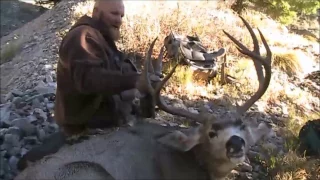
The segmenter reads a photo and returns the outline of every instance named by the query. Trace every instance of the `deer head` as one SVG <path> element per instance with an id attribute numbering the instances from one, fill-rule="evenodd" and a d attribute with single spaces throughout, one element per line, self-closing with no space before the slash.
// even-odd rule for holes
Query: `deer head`
<path id="1" fill-rule="evenodd" d="M 159 138 L 159 142 L 181 151 L 195 150 L 196 154 L 199 158 L 198 160 L 205 164 L 210 171 L 210 167 L 217 166 L 216 162 L 221 165 L 223 163 L 227 164 L 222 171 L 228 173 L 234 168 L 236 164 L 242 163 L 245 159 L 246 152 L 248 151 L 249 147 L 253 145 L 271 130 L 267 125 L 263 123 L 255 127 L 253 125 L 247 124 L 243 121 L 242 116 L 266 91 L 269 85 L 271 77 L 271 59 L 272 53 L 263 35 L 259 29 L 259 34 L 266 49 L 267 55 L 265 58 L 260 55 L 258 42 L 257 38 L 249 24 L 241 17 L 240 17 L 249 31 L 253 40 L 254 50 L 251 51 L 224 30 L 224 33 L 237 45 L 238 50 L 252 59 L 256 70 L 259 83 L 259 87 L 256 93 L 241 106 L 238 105 L 230 111 L 217 115 L 205 113 L 196 114 L 183 109 L 178 108 L 167 105 L 160 95 L 160 90 L 172 75 L 176 69 L 177 65 L 173 67 L 169 74 L 161 81 L 152 86 L 149 77 L 156 72 L 160 72 L 162 60 L 163 46 L 161 50 L 158 60 L 151 63 L 150 59 L 156 38 L 152 43 L 149 49 L 145 63 L 145 69 L 143 73 L 143 77 L 145 82 L 145 90 L 153 96 L 153 104 L 158 106 L 162 110 L 174 115 L 181 116 L 199 122 L 201 126 L 183 130 L 178 130 Z M 265 75 L 262 70 L 264 67 Z M 220 175 L 214 175 L 217 177 Z"/>

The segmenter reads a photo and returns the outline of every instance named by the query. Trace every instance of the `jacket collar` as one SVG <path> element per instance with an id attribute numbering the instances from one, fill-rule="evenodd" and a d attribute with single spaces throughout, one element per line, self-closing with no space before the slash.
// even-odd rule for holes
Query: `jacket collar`
<path id="1" fill-rule="evenodd" d="M 107 32 L 106 33 L 103 27 L 105 26 L 103 24 L 97 21 L 91 17 L 85 15 L 81 17 L 70 30 L 74 29 L 76 27 L 83 25 L 87 25 L 93 28 L 99 30 L 102 35 L 106 41 L 111 47 L 113 50 L 119 52 L 117 48 L 115 43 Z"/>

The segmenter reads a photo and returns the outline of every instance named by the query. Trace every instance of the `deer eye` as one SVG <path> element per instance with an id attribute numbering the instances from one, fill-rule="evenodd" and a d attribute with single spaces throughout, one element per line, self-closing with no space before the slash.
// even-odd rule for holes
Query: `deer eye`
<path id="1" fill-rule="evenodd" d="M 212 132 L 208 132 L 210 133 L 208 134 L 210 138 L 213 138 L 217 136 L 217 133 L 210 131 Z"/>

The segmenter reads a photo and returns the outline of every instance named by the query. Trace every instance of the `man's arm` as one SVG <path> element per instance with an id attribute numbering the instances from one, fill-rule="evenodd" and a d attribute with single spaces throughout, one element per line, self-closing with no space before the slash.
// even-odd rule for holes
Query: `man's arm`
<path id="1" fill-rule="evenodd" d="M 87 28 L 83 29 L 84 28 L 80 27 L 73 30 L 71 37 L 65 40 L 60 53 L 68 62 L 62 62 L 65 66 L 69 66 L 70 72 L 74 82 L 74 86 L 79 92 L 84 93 L 100 93 L 113 95 L 126 90 L 134 88 L 137 81 L 140 76 L 137 72 L 131 72 L 123 74 L 119 71 L 114 71 L 105 69 L 101 64 L 102 60 L 97 57 L 97 54 L 103 55 L 104 50 L 95 38 L 99 37 L 94 35 L 93 33 L 93 37 L 88 38 L 84 38 L 88 30 Z"/>
<path id="2" fill-rule="evenodd" d="M 134 72 L 130 73 L 123 74 L 119 71 L 113 71 L 107 70 L 101 67 L 96 67 L 92 65 L 75 64 L 73 70 L 73 77 L 76 89 L 80 92 L 85 93 L 100 93 L 113 95 L 129 89 L 135 88 L 136 83 L 140 75 Z"/>

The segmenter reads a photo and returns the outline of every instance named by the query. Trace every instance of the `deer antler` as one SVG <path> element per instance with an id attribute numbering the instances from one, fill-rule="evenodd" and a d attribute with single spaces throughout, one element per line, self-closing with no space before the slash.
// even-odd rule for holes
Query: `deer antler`
<path id="1" fill-rule="evenodd" d="M 259 87 L 257 92 L 248 100 L 242 105 L 241 106 L 237 106 L 237 112 L 241 114 L 247 111 L 256 101 L 262 97 L 262 96 L 266 91 L 269 85 L 271 78 L 271 62 L 272 54 L 270 49 L 263 35 L 259 29 L 258 30 L 262 41 L 266 49 L 267 55 L 264 59 L 260 54 L 258 42 L 257 38 L 254 33 L 252 29 L 246 20 L 240 16 L 240 17 L 249 31 L 252 38 L 253 39 L 254 49 L 252 52 L 241 43 L 229 34 L 223 30 L 224 33 L 238 46 L 237 48 L 241 53 L 246 55 L 252 58 L 256 70 L 259 83 Z M 262 66 L 264 67 L 265 71 L 265 76 L 263 75 Z"/>
<path id="2" fill-rule="evenodd" d="M 252 58 L 253 59 L 259 82 L 259 88 L 257 92 L 246 102 L 241 106 L 237 106 L 237 113 L 241 114 L 247 111 L 266 91 L 269 85 L 271 78 L 271 60 L 272 54 L 270 49 L 263 35 L 259 29 L 260 36 L 265 47 L 267 52 L 267 56 L 268 57 L 264 58 L 260 55 L 258 41 L 252 29 L 248 23 L 241 17 L 240 17 L 248 29 L 250 33 L 253 40 L 254 46 L 254 51 L 251 51 L 229 34 L 227 32 L 223 31 L 238 47 L 237 48 L 240 52 Z M 163 87 L 173 74 L 175 70 L 179 63 L 176 64 L 169 73 L 169 74 L 160 81 L 157 81 L 154 86 L 151 85 L 150 76 L 158 74 L 162 71 L 162 61 L 164 48 L 162 46 L 158 59 L 151 64 L 151 56 L 155 42 L 158 39 L 156 38 L 151 44 L 148 50 L 147 57 L 144 66 L 145 68 L 142 74 L 144 83 L 144 86 L 148 93 L 152 95 L 153 107 L 157 104 L 160 109 L 171 114 L 180 116 L 197 121 L 198 122 L 203 123 L 203 118 L 201 118 L 199 114 L 193 113 L 185 109 L 168 106 L 165 101 L 161 98 L 160 92 Z M 263 75 L 262 66 L 264 67 L 265 71 L 265 76 Z M 151 75 L 148 74 L 151 73 Z"/>
<path id="3" fill-rule="evenodd" d="M 152 86 L 150 79 L 153 75 L 159 76 L 161 74 L 162 70 L 162 63 L 164 51 L 164 47 L 162 47 L 159 55 L 157 60 L 154 60 L 151 64 L 151 53 L 152 55 L 154 45 L 157 38 L 155 38 L 153 42 L 151 44 L 148 50 L 144 64 L 144 69 L 142 73 L 143 87 L 143 88 L 147 93 L 152 95 L 153 107 L 157 104 L 160 109 L 171 114 L 180 116 L 192 119 L 197 121 L 199 118 L 198 119 L 198 114 L 192 113 L 186 110 L 185 109 L 172 107 L 167 105 L 163 99 L 161 97 L 160 92 L 163 87 L 168 80 L 170 79 L 179 63 L 177 63 L 167 75 L 160 81 L 155 82 L 154 86 Z"/>

